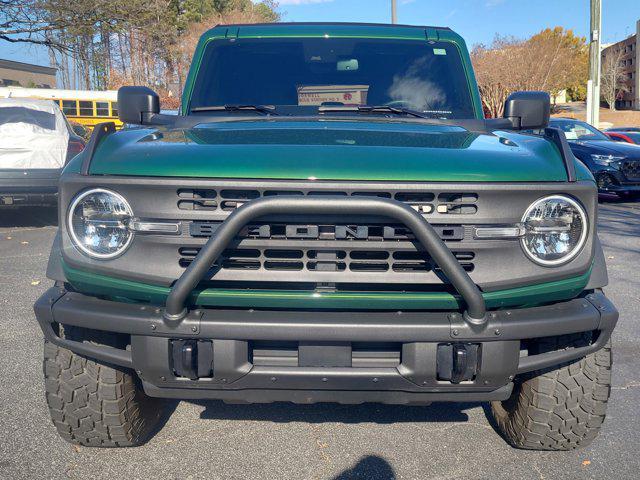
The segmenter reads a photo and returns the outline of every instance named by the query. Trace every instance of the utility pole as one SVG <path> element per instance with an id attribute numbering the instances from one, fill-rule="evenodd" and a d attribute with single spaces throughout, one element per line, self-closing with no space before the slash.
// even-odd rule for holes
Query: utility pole
<path id="1" fill-rule="evenodd" d="M 397 22 L 397 1 L 395 0 L 391 0 L 391 22 L 392 24 L 396 24 Z"/>
<path id="2" fill-rule="evenodd" d="M 590 33 L 589 56 L 589 78 L 587 86 L 587 116 L 586 121 L 595 127 L 599 126 L 600 87 L 601 53 L 600 47 L 601 35 L 601 0 L 591 0 L 590 17 Z"/>

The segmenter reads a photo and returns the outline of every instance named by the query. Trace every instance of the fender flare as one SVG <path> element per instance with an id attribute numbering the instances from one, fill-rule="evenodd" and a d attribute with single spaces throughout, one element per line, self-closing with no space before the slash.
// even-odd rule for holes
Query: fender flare
<path id="1" fill-rule="evenodd" d="M 592 269 L 588 284 L 587 283 L 586 289 L 595 289 L 605 287 L 609 282 L 605 258 L 601 243 L 597 235 L 596 235 L 594 243 L 594 257 Z"/>
<path id="2" fill-rule="evenodd" d="M 57 282 L 67 283 L 62 264 L 61 237 L 59 228 L 54 238 L 50 253 L 46 270 L 46 277 Z"/>

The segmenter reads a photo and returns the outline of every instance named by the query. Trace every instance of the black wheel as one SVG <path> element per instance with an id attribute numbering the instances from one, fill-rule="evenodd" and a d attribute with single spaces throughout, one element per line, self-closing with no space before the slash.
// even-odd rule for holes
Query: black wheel
<path id="1" fill-rule="evenodd" d="M 596 176 L 596 180 L 598 189 L 600 193 L 610 193 L 611 188 L 617 185 L 615 179 L 610 175 L 605 173 L 601 173 Z"/>
<path id="2" fill-rule="evenodd" d="M 164 401 L 146 396 L 133 374 L 116 366 L 101 364 L 45 341 L 43 367 L 45 379 L 46 398 L 52 420 L 62 438 L 72 443 L 85 446 L 104 447 L 117 447 L 136 446 L 145 442 L 158 424 L 164 411 Z M 67 338 L 111 345 L 118 341 L 117 337 L 99 332 L 66 327 L 63 335 Z"/>
<path id="3" fill-rule="evenodd" d="M 501 434 L 512 446 L 523 449 L 544 450 L 570 450 L 588 445 L 597 435 L 604 420 L 610 391 L 612 356 L 610 341 L 604 348 L 575 362 L 563 365 L 557 369 L 535 372 L 516 379 L 513 394 L 508 400 L 501 402 L 492 402 L 492 413 Z M 544 339 L 533 348 L 534 353 L 538 353 L 583 345 L 590 340 L 591 334 L 578 334 Z"/>

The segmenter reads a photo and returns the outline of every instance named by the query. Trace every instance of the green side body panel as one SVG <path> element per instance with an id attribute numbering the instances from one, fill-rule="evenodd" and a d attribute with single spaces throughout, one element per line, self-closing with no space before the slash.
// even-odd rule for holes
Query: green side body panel
<path id="1" fill-rule="evenodd" d="M 560 153 L 554 144 L 539 137 L 511 132 L 476 133 L 457 127 L 398 121 L 378 121 L 369 117 L 367 121 L 289 120 L 283 121 L 259 119 L 251 121 L 213 122 L 186 129 L 148 128 L 124 130 L 104 138 L 92 158 L 90 174 L 109 176 L 308 180 L 446 182 L 566 182 L 567 174 Z M 458 296 L 441 292 L 407 293 L 397 292 L 321 292 L 208 288 L 195 291 L 190 300 L 193 305 L 224 307 L 416 310 L 458 310 L 462 303 Z M 461 53 L 477 118 L 483 117 L 477 85 L 466 46 L 462 38 L 446 28 L 362 25 L 274 25 L 215 27 L 203 35 L 196 49 L 183 94 L 181 115 L 188 113 L 190 96 L 205 48 L 208 43 L 232 38 L 347 37 L 445 41 L 455 44 Z M 168 288 L 98 275 L 63 265 L 67 279 L 79 292 L 162 306 L 169 292 Z M 566 280 L 485 293 L 488 308 L 507 308 L 540 304 L 572 298 L 586 287 L 591 271 L 581 276 Z M 85 150 L 67 165 L 65 172 L 78 173 L 86 154 Z M 576 160 L 576 172 L 579 180 L 594 180 L 587 168 Z"/>

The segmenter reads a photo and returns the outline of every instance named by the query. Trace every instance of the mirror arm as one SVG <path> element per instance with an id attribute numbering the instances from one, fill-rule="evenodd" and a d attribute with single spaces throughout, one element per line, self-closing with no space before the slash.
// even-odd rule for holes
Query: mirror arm
<path id="1" fill-rule="evenodd" d="M 512 116 L 510 117 L 505 117 L 504 120 L 505 120 L 511 125 L 511 129 L 516 130 L 521 130 L 522 128 L 521 124 L 522 122 L 522 117 L 516 116 Z"/>
<path id="2" fill-rule="evenodd" d="M 174 124 L 177 116 L 151 112 L 142 112 L 141 117 L 141 124 L 144 125 L 158 125 L 156 126 Z"/>
<path id="3" fill-rule="evenodd" d="M 82 151 L 83 158 L 80 171 L 81 175 L 86 176 L 90 174 L 90 168 L 93 157 L 100 143 L 106 136 L 110 135 L 116 131 L 114 122 L 104 122 L 95 125 L 89 141 L 86 146 L 83 152 Z"/>
<path id="4" fill-rule="evenodd" d="M 490 130 L 520 130 L 520 117 L 510 117 L 508 118 L 491 118 L 485 119 L 485 123 Z"/>
<path id="5" fill-rule="evenodd" d="M 567 178 L 568 182 L 576 182 L 577 180 L 576 176 L 575 159 L 565 135 L 564 131 L 556 127 L 546 127 L 544 130 L 544 137 L 556 145 L 564 162 L 567 173 Z"/>

